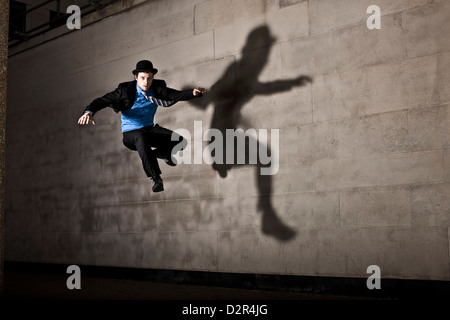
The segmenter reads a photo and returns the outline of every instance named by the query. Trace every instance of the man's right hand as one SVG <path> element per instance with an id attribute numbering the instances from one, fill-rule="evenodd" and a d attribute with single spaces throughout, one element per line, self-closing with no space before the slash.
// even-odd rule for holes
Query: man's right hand
<path id="1" fill-rule="evenodd" d="M 81 116 L 79 120 L 78 118 L 78 124 L 89 124 L 89 122 L 93 122 L 91 123 L 95 125 L 95 121 L 94 118 L 90 112 L 87 112 Z"/>
<path id="2" fill-rule="evenodd" d="M 307 84 L 308 82 L 311 83 L 313 82 L 313 80 L 310 76 L 306 75 L 302 75 L 295 79 L 295 80 L 297 83 L 297 85 L 303 86 Z"/>
<path id="3" fill-rule="evenodd" d="M 95 121 L 93 117 L 91 112 L 87 112 L 84 114 L 80 118 L 79 117 L 78 124 L 82 125 L 89 124 L 89 122 L 92 122 L 95 126 Z"/>

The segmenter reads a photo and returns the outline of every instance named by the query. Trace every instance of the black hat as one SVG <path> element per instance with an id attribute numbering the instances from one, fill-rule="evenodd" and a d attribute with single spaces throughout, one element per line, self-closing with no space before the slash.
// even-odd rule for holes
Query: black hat
<path id="1" fill-rule="evenodd" d="M 140 60 L 136 65 L 136 69 L 131 72 L 135 75 L 139 73 L 140 72 L 151 72 L 154 76 L 158 71 L 158 69 L 154 68 L 152 62 L 148 60 Z"/>

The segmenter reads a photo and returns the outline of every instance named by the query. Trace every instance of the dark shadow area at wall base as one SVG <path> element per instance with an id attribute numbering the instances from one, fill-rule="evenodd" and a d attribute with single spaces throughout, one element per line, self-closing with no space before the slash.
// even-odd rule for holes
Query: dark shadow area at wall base
<path id="1" fill-rule="evenodd" d="M 80 265 L 81 290 L 68 290 L 66 282 L 72 273 L 66 271 L 70 265 L 16 262 L 6 261 L 4 267 L 4 299 L 18 300 L 16 299 L 39 300 L 51 299 L 66 300 L 377 300 L 396 301 L 417 299 L 436 300 L 448 299 L 450 295 L 450 281 L 391 279 L 380 279 L 381 289 L 368 289 L 366 284 L 367 278 L 332 277 L 232 273 L 130 268 Z"/>

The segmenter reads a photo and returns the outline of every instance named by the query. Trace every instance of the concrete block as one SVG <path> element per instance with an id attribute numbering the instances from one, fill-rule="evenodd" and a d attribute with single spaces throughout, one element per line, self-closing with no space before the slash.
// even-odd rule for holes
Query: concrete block
<path id="1" fill-rule="evenodd" d="M 9 133 L 13 130 L 6 130 L 7 139 L 6 137 L 6 143 L 8 147 L 8 154 L 9 156 L 5 163 L 7 169 L 14 169 L 21 168 L 32 165 L 30 155 L 30 143 L 33 139 L 31 137 L 31 133 L 26 133 L 26 131 L 22 137 L 17 136 L 15 133 Z M 27 149 L 29 151 L 23 151 Z M 9 127 L 12 128 L 12 126 Z M 23 140 L 28 139 L 29 140 Z"/>
<path id="2" fill-rule="evenodd" d="M 63 74 L 62 70 L 54 79 L 41 83 L 35 90 L 39 90 L 33 93 L 35 101 L 27 107 L 43 108 L 41 106 L 49 104 L 49 108 L 59 108 L 60 113 L 68 106 L 76 106 L 76 109 L 79 115 L 84 109 L 85 105 L 76 103 L 79 102 L 80 96 L 84 97 L 84 93 L 80 89 L 82 81 L 78 74 Z M 67 88 L 71 88 L 71 90 L 67 90 Z M 98 81 L 100 84 L 102 81 Z"/>
<path id="3" fill-rule="evenodd" d="M 199 201 L 200 205 L 200 213 L 198 217 L 197 224 L 198 230 L 224 230 L 228 231 L 233 230 L 247 230 L 255 228 L 255 222 L 260 219 L 259 214 L 255 213 L 257 207 L 253 207 L 249 210 L 241 204 L 244 200 L 238 197 L 233 197 L 221 198 L 216 198 L 202 199 Z"/>
<path id="4" fill-rule="evenodd" d="M 123 145 L 122 138 L 122 134 L 118 122 L 114 127 L 108 124 L 98 123 L 95 126 L 91 125 L 78 128 L 80 139 L 80 158 L 103 155 L 124 151 L 127 148 Z M 114 112 L 111 110 L 103 110 L 100 112 Z"/>
<path id="5" fill-rule="evenodd" d="M 188 145 L 184 151 L 177 153 L 180 157 L 184 155 L 184 152 L 190 152 L 190 162 L 184 163 L 178 165 L 174 168 L 170 168 L 167 174 L 174 175 L 182 175 L 195 173 L 202 174 L 202 173 L 215 175 L 213 167 L 205 161 L 206 157 L 207 156 L 203 156 L 200 163 L 195 163 L 196 159 L 198 150 L 200 150 L 200 144 L 204 153 L 208 144 L 205 140 L 201 144 L 196 141 L 191 140 Z"/>
<path id="6" fill-rule="evenodd" d="M 225 221 L 224 227 L 219 231 L 255 231 L 262 232 L 263 222 L 263 216 L 264 210 L 268 210 L 270 205 L 276 206 L 276 196 L 268 194 L 263 196 L 259 195 L 249 196 L 242 196 L 226 198 L 225 197 L 226 203 L 230 203 L 231 201 L 235 201 L 238 208 L 237 212 L 232 212 L 229 210 L 234 208 L 229 205 L 226 212 L 227 221 Z M 275 211 L 274 215 L 279 216 Z"/>
<path id="7" fill-rule="evenodd" d="M 43 136 L 37 137 L 31 141 L 34 143 L 30 146 L 28 142 L 28 148 L 21 149 L 25 152 L 29 158 L 29 161 L 33 160 L 33 163 L 40 165 L 44 165 L 50 163 L 63 163 L 69 159 L 73 159 L 77 157 L 76 131 L 71 131 L 68 130 L 50 133 Z M 75 143 L 70 143 L 71 141 L 75 141 Z"/>
<path id="8" fill-rule="evenodd" d="M 229 56 L 235 55 L 244 51 L 250 51 L 266 45 L 271 45 L 268 41 L 263 38 L 261 39 L 255 39 L 251 40 L 250 35 L 255 30 L 267 24 L 263 16 L 257 16 L 252 18 L 235 22 L 235 23 L 217 28 L 214 29 L 214 49 L 215 59 L 220 59 Z M 269 28 L 271 34 L 273 33 L 270 26 L 266 26 Z"/>
<path id="9" fill-rule="evenodd" d="M 320 230 L 318 234 L 319 251 L 318 260 L 318 275 L 324 276 L 329 275 L 369 278 L 366 272 L 368 266 L 373 265 L 379 266 L 381 271 L 381 278 L 422 279 L 449 279 L 448 261 L 447 256 L 448 251 L 447 228 L 400 228 L 389 227 L 385 228 L 349 228 Z"/>
<path id="10" fill-rule="evenodd" d="M 90 185 L 83 193 L 87 195 L 89 194 L 93 194 L 92 201 L 92 205 L 98 206 L 107 205 L 116 205 L 122 203 L 131 203 L 147 201 L 151 200 L 152 191 L 151 190 L 152 182 L 148 179 L 139 179 L 141 180 L 125 181 L 120 181 L 122 182 L 115 181 L 107 183 L 98 183 Z"/>
<path id="11" fill-rule="evenodd" d="M 97 47 L 83 44 L 84 43 L 80 43 L 78 47 L 76 47 L 69 51 L 62 53 L 55 59 L 51 59 L 50 63 L 47 67 L 48 72 L 53 69 L 59 72 L 59 76 L 55 77 L 58 78 L 65 74 L 75 74 L 81 71 L 90 69 L 94 67 L 98 63 L 97 56 Z M 70 66 L 68 70 L 66 66 Z"/>
<path id="12" fill-rule="evenodd" d="M 276 206 L 280 215 L 289 226 L 296 229 L 300 229 L 299 233 L 301 233 L 305 230 L 318 230 L 332 228 L 337 228 L 340 226 L 339 207 L 339 194 L 336 192 L 313 192 L 286 193 L 288 194 L 279 195 L 275 198 Z"/>
<path id="13" fill-rule="evenodd" d="M 11 90 L 11 91 L 33 96 L 29 104 L 20 107 L 26 110 L 49 103 L 53 104 L 65 99 L 72 101 L 78 98 L 80 94 L 76 91 L 81 79 L 76 73 L 93 67 L 93 50 L 89 48 L 75 46 L 69 51 L 63 51 L 56 54 L 46 50 L 42 52 L 43 58 L 37 62 L 35 56 L 29 57 L 33 64 L 25 63 L 24 66 L 18 65 L 11 65 L 11 71 L 24 68 L 28 72 L 22 76 L 40 79 L 40 82 L 28 87 L 26 83 L 17 83 L 11 82 L 14 88 L 21 88 L 21 90 Z"/>
<path id="14" fill-rule="evenodd" d="M 341 158 L 341 157 L 348 158 L 350 154 L 354 154 L 352 142 L 361 138 L 354 130 L 355 124 L 357 120 L 353 121 L 350 120 L 346 121 L 340 121 L 323 124 L 321 123 L 314 126 L 313 137 L 314 141 L 313 158 L 314 160 Z"/>
<path id="15" fill-rule="evenodd" d="M 230 90 L 231 85 L 234 91 L 235 83 L 227 80 L 231 73 L 227 68 L 233 68 L 234 58 L 227 58 L 225 59 L 208 62 L 195 66 L 187 67 L 179 70 L 175 70 L 165 74 L 161 74 L 161 78 L 166 80 L 167 84 L 173 88 L 180 89 L 193 88 L 198 86 L 206 88 L 207 92 L 202 98 L 191 100 L 187 102 L 181 102 L 170 108 L 160 108 L 156 115 L 156 120 L 164 126 L 166 124 L 171 130 L 182 129 L 188 130 L 192 140 L 194 137 L 195 121 L 201 121 L 201 126 L 198 126 L 203 133 L 210 128 L 215 108 L 220 108 L 221 98 L 221 92 Z M 232 72 L 234 80 L 234 69 Z"/>
<path id="16" fill-rule="evenodd" d="M 267 14 L 267 22 L 278 42 L 283 42 L 298 37 L 309 36 L 309 10 L 308 1 L 297 1 L 294 3 L 290 3 L 288 6 L 280 2 L 280 10 Z"/>
<path id="17" fill-rule="evenodd" d="M 182 68 L 188 65 L 194 65 L 210 61 L 214 59 L 214 53 L 213 32 L 207 32 L 193 37 L 173 42 L 144 52 L 141 54 L 150 58 L 155 67 L 159 69 L 163 73 L 169 72 L 173 70 Z"/>
<path id="18" fill-rule="evenodd" d="M 346 130 L 344 130 L 345 126 L 341 123 L 336 123 L 335 125 L 325 126 L 319 124 L 314 126 L 310 127 L 311 133 L 308 133 L 313 136 L 313 141 L 319 143 L 314 145 L 311 152 L 311 156 L 313 160 L 328 159 L 332 159 L 337 158 L 340 153 L 342 149 L 341 143 L 345 143 L 345 141 L 348 141 L 346 137 Z"/>
<path id="19" fill-rule="evenodd" d="M 223 7 L 220 7 L 219 1 L 208 1 L 201 4 L 196 5 L 195 10 L 195 34 L 199 34 L 207 31 L 212 30 L 220 26 L 231 24 L 233 18 L 231 14 L 226 15 L 221 13 L 221 12 L 225 13 L 224 7 L 229 7 L 232 1 L 228 0 L 226 3 L 222 2 Z"/>
<path id="20" fill-rule="evenodd" d="M 92 98 L 96 98 L 116 89 L 119 83 L 134 80 L 131 70 L 135 69 L 136 63 L 140 60 L 145 59 L 149 59 L 153 61 L 151 55 L 149 56 L 147 51 L 137 55 L 125 56 L 113 61 L 100 63 L 94 68 L 82 73 L 84 82 L 82 83 L 83 87 L 86 91 L 86 96 L 91 96 L 92 91 L 94 94 Z"/>
<path id="21" fill-rule="evenodd" d="M 82 46 L 85 40 L 87 39 L 83 38 L 83 33 L 84 27 L 76 32 L 67 32 L 62 36 L 40 44 L 32 49 L 21 52 L 18 56 L 29 53 L 33 56 L 34 55 L 35 57 L 40 56 L 47 54 L 47 57 L 60 54 L 64 52 L 68 52 L 77 47 Z M 45 39 L 51 39 L 50 37 Z M 45 21 L 47 22 L 48 17 Z"/>
<path id="22" fill-rule="evenodd" d="M 69 232 L 73 230 L 71 223 L 73 217 L 79 213 L 79 207 L 57 207 L 54 205 L 52 206 L 48 206 L 44 208 L 38 208 L 37 210 L 39 214 L 40 223 L 40 227 L 43 233 L 58 232 Z"/>
<path id="23" fill-rule="evenodd" d="M 149 50 L 176 41 L 189 38 L 194 35 L 193 17 L 194 11 L 194 7 L 188 7 L 183 10 L 159 15 L 155 14 L 153 8 L 149 6 L 143 6 L 140 12 L 139 16 L 135 17 L 136 21 L 142 21 L 142 23 L 136 24 L 130 24 L 126 15 L 122 15 L 111 17 L 116 21 L 111 33 L 102 34 L 101 39 L 97 35 L 95 45 L 95 51 L 94 55 L 96 64 L 115 60 L 122 57 Z M 114 39 L 124 39 L 121 41 L 114 41 Z M 110 50 L 104 50 L 107 46 Z M 150 14 L 151 19 L 147 18 Z M 123 27 L 118 27 L 123 24 Z M 145 32 L 140 31 L 145 29 Z"/>
<path id="24" fill-rule="evenodd" d="M 447 182 L 443 184 L 436 184 L 416 186 L 412 188 L 411 202 L 412 214 L 412 226 L 450 226 L 450 202 L 448 196 L 448 192 L 450 187 Z"/>
<path id="25" fill-rule="evenodd" d="M 343 26 L 362 23 L 367 21 L 371 14 L 366 13 L 367 9 L 370 5 L 377 4 L 380 8 L 382 17 L 381 28 L 384 28 L 385 15 L 403 11 L 413 8 L 427 5 L 433 2 L 432 0 L 405 0 L 395 1 L 383 0 L 375 2 L 368 0 L 349 0 L 338 2 L 331 0 L 312 0 L 309 4 L 310 9 L 311 29 L 312 34 L 320 33 Z"/>
<path id="26" fill-rule="evenodd" d="M 282 73 L 285 78 L 294 78 L 303 75 L 308 75 L 314 78 L 319 75 L 328 74 L 334 72 L 334 62 L 333 56 L 337 54 L 334 47 L 333 49 L 333 36 L 331 32 L 319 35 L 295 39 L 281 44 L 282 66 Z"/>
<path id="27" fill-rule="evenodd" d="M 195 2 L 192 2 L 185 7 L 180 3 L 173 5 L 174 9 L 170 11 L 161 12 L 161 15 L 154 15 L 153 11 L 153 7 L 149 4 L 149 10 L 143 12 L 146 18 L 151 14 L 152 19 L 145 18 L 143 19 L 144 23 L 144 30 L 149 30 L 143 34 L 142 41 L 153 48 L 167 43 L 184 39 L 194 36 L 194 20 Z"/>
<path id="28" fill-rule="evenodd" d="M 444 173 L 443 162 L 443 154 L 442 150 L 404 153 L 373 156 L 369 158 L 351 159 L 325 159 L 316 162 L 316 186 L 317 190 L 331 190 L 360 187 L 380 186 L 384 186 L 430 182 L 439 182 L 443 180 Z"/>
<path id="29" fill-rule="evenodd" d="M 306 231 L 298 234 L 297 238 L 288 244 L 284 244 L 263 235 L 258 231 L 234 231 L 232 232 L 220 232 L 218 246 L 218 271 L 225 272 L 251 272 L 267 274 L 299 275 L 310 274 L 315 274 L 317 267 L 316 263 L 317 253 L 317 231 Z"/>
<path id="30" fill-rule="evenodd" d="M 146 177 L 138 180 L 134 180 L 116 181 L 108 183 L 97 184 L 89 187 L 87 193 L 91 192 L 96 195 L 93 204 L 98 205 L 102 205 L 122 203 L 130 203 L 152 201 L 198 198 L 216 196 L 216 191 L 215 172 L 209 173 L 197 173 L 181 176 L 166 176 L 163 172 L 162 176 L 164 183 L 165 192 L 155 193 L 152 192 L 152 181 Z"/>
<path id="31" fill-rule="evenodd" d="M 41 241 L 40 245 L 42 245 L 40 261 L 47 263 L 65 263 L 71 260 L 69 256 L 68 258 L 68 253 L 65 251 L 67 247 L 64 247 L 62 244 L 58 243 L 59 237 L 62 232 L 46 232 L 41 235 Z M 69 263 L 67 266 L 70 266 L 70 261 Z M 67 235 L 69 233 L 63 233 Z"/>
<path id="32" fill-rule="evenodd" d="M 274 1 L 275 3 L 278 2 L 278 6 L 281 8 L 283 8 L 288 7 L 293 5 L 305 1 L 303 0 L 277 0 L 279 1 Z"/>
<path id="33" fill-rule="evenodd" d="M 267 178 L 272 180 L 272 192 L 276 194 L 281 193 L 286 193 L 306 191 L 314 190 L 315 188 L 314 165 L 296 164 L 281 164 L 277 173 L 274 175 Z"/>
<path id="34" fill-rule="evenodd" d="M 315 78 L 312 86 L 314 106 L 314 122 L 318 122 L 362 116 L 365 114 L 364 101 L 364 94 L 366 86 L 366 73 L 362 70 L 356 70 L 348 72 L 319 76 Z"/>
<path id="35" fill-rule="evenodd" d="M 172 231 L 176 232 L 183 231 L 196 231 L 198 228 L 198 223 L 201 214 L 200 209 L 200 201 L 196 200 L 186 200 L 164 201 L 154 203 L 155 210 L 158 214 L 158 218 L 157 231 Z"/>
<path id="36" fill-rule="evenodd" d="M 429 57 L 419 58 L 406 61 L 403 75 L 406 77 L 402 81 L 403 87 L 402 85 L 403 94 L 405 97 L 405 103 L 411 108 L 421 107 L 433 104 L 437 102 L 436 83 L 438 79 L 439 67 L 434 56 Z M 420 81 L 416 80 L 420 79 Z"/>
<path id="37" fill-rule="evenodd" d="M 402 13 L 402 22 L 405 32 L 407 56 L 410 57 L 415 57 L 429 55 L 447 51 L 450 49 L 450 40 L 446 36 L 450 31 L 450 3 L 443 1 L 442 2 L 406 11 Z"/>
<path id="38" fill-rule="evenodd" d="M 270 45 L 269 39 L 255 37 L 253 32 L 262 26 L 267 27 L 270 35 L 273 39 L 273 43 L 281 43 L 297 37 L 307 36 L 309 32 L 308 6 L 306 1 L 298 4 L 278 10 L 272 10 L 264 16 L 260 15 L 244 20 L 237 21 L 232 24 L 220 27 L 214 29 L 215 41 L 215 55 L 216 59 L 256 49 L 263 46 Z"/>
<path id="39" fill-rule="evenodd" d="M 52 233 L 47 233 L 41 237 L 46 245 L 44 249 L 44 261 L 50 261 L 50 263 L 71 264 L 75 261 L 79 264 L 81 264 L 80 259 L 84 254 L 83 252 L 82 245 L 83 240 L 82 239 L 83 234 L 78 233 L 66 232 L 50 232 Z"/>
<path id="40" fill-rule="evenodd" d="M 243 99 L 248 101 L 242 110 L 242 115 L 243 123 L 247 123 L 247 127 L 260 128 L 274 128 L 278 129 L 312 122 L 312 110 L 311 87 L 309 82 L 302 86 L 296 78 L 285 78 L 277 76 L 279 68 L 273 68 L 274 72 L 271 73 L 271 80 L 264 80 L 264 76 L 269 68 L 264 70 L 263 74 L 258 82 L 254 82 L 250 79 L 238 79 L 237 83 L 239 87 L 246 88 L 247 95 L 242 95 Z M 244 73 L 249 74 L 249 72 Z"/>
<path id="41" fill-rule="evenodd" d="M 381 63 L 403 60 L 405 57 L 405 42 L 402 29 L 400 15 L 392 15 L 384 17 L 383 26 L 380 30 L 369 30 L 365 23 L 339 29 L 333 32 L 334 49 L 334 65 L 337 72 L 342 72 L 360 68 Z"/>
<path id="42" fill-rule="evenodd" d="M 74 159 L 74 162 L 70 166 L 71 169 L 68 171 L 69 175 L 67 179 L 75 186 L 83 188 L 83 186 L 95 184 L 100 182 L 100 181 L 104 182 L 108 181 L 109 183 L 112 177 L 108 175 L 103 175 L 101 171 L 100 172 L 100 167 L 102 156 L 92 156 L 94 157 L 78 158 Z M 83 172 L 83 174 L 79 173 Z"/>
<path id="43" fill-rule="evenodd" d="M 378 5 L 383 9 L 382 13 L 384 14 L 388 14 L 405 11 L 408 10 L 418 7 L 426 6 L 433 3 L 433 0 L 402 0 L 393 2 L 389 0 L 381 0 Z M 370 0 L 367 2 L 371 4 Z"/>
<path id="44" fill-rule="evenodd" d="M 35 190 L 25 190 L 29 192 L 34 192 L 34 195 L 30 195 L 32 200 L 33 206 L 38 207 L 44 207 L 42 208 L 51 207 L 62 208 L 74 206 L 83 201 L 78 201 L 82 195 L 76 187 L 69 185 L 57 187 L 45 188 L 40 187 Z"/>
<path id="45" fill-rule="evenodd" d="M 304 165 L 312 164 L 315 159 L 315 151 L 316 145 L 314 144 L 315 130 L 315 125 L 303 125 L 301 126 L 289 127 L 280 129 L 279 133 L 280 137 L 280 164 L 306 164 Z"/>
<path id="46" fill-rule="evenodd" d="M 106 266 L 129 267 L 139 266 L 142 260 L 144 244 L 142 234 L 136 233 L 77 233 L 77 241 L 81 242 L 77 260 L 80 264 L 89 265 Z"/>
<path id="47" fill-rule="evenodd" d="M 102 206 L 98 206 L 80 207 L 76 213 L 70 216 L 71 228 L 71 232 L 101 232 L 105 233 L 110 232 L 118 233 L 151 231 L 156 228 L 156 210 L 153 210 L 155 206 L 151 203 L 140 204 L 118 204 Z"/>
<path id="48" fill-rule="evenodd" d="M 225 178 L 217 177 L 217 191 L 219 197 L 231 197 L 256 194 L 258 190 L 256 182 L 259 171 L 255 165 L 251 167 L 247 166 L 246 167 L 240 166 L 242 167 L 234 167 L 227 172 L 227 176 Z"/>
<path id="49" fill-rule="evenodd" d="M 409 227 L 411 224 L 411 205 L 410 201 L 411 193 L 408 187 L 388 187 L 384 188 L 372 188 L 340 191 L 340 204 L 341 226 L 344 227 Z"/>
<path id="50" fill-rule="evenodd" d="M 204 174 L 202 173 L 208 174 L 212 173 L 213 169 L 212 166 L 206 163 L 202 159 L 202 163 L 198 164 L 193 163 L 194 156 L 194 152 L 191 146 L 191 157 L 192 163 L 180 163 L 175 167 L 167 167 L 166 163 L 159 159 L 160 167 L 165 168 L 164 171 L 166 175 L 175 176 L 187 175 L 195 173 L 198 174 Z M 206 143 L 204 143 L 204 149 L 206 147 Z M 177 155 L 181 156 L 181 152 Z M 192 147 L 193 142 L 190 142 Z"/>
<path id="51" fill-rule="evenodd" d="M 46 93 L 39 94 L 40 90 L 46 89 L 46 87 L 32 86 L 28 86 L 25 84 L 22 91 L 17 90 L 17 91 L 10 90 L 11 94 L 10 96 L 8 92 L 7 103 L 8 106 L 15 106 L 14 108 L 10 107 L 8 108 L 15 111 L 11 110 L 11 115 L 16 115 L 36 108 L 39 106 L 41 106 L 43 101 L 48 101 L 50 94 Z M 18 88 L 19 84 L 12 81 L 8 82 L 8 86 Z M 38 105 L 38 101 L 42 102 Z M 40 97 L 37 100 L 36 97 Z"/>
<path id="52" fill-rule="evenodd" d="M 307 84 L 303 86 L 294 86 L 290 91 L 273 95 L 274 104 L 276 109 L 273 118 L 273 128 L 283 128 L 293 126 L 308 124 L 313 122 L 313 104 L 311 84 Z M 289 82 L 289 79 L 284 79 Z M 294 81 L 296 80 L 292 79 L 290 80 Z"/>
<path id="53" fill-rule="evenodd" d="M 162 176 L 164 180 L 164 184 L 166 191 L 163 192 L 164 199 L 181 199 L 204 198 L 213 197 L 217 196 L 216 172 L 209 171 L 207 172 L 203 172 L 187 174 L 182 176 L 168 176 L 166 177 Z"/>
<path id="54" fill-rule="evenodd" d="M 121 31 L 125 30 L 129 30 L 132 35 L 137 33 L 141 30 L 146 30 L 148 34 L 153 31 L 148 29 L 149 23 L 154 30 L 156 25 L 152 25 L 151 21 L 157 25 L 162 24 L 161 28 L 165 28 L 163 18 L 165 17 L 167 21 L 172 21 L 176 20 L 178 22 L 185 18 L 193 21 L 194 6 L 202 1 L 197 0 L 177 2 L 173 1 L 154 1 L 148 2 L 140 0 L 138 2 L 134 1 L 132 4 L 128 3 L 119 3 L 104 9 L 100 12 L 89 17 L 82 18 L 82 28 L 83 34 L 82 41 L 86 42 L 95 37 L 98 38 L 102 36 L 109 37 L 116 35 Z M 130 10 L 134 20 L 140 22 L 133 24 L 129 22 L 129 18 Z M 101 19 L 102 23 L 96 23 L 95 19 Z M 185 12 L 189 9 L 189 13 Z M 142 24 L 146 24 L 144 28 Z"/>
<path id="55" fill-rule="evenodd" d="M 113 34 L 108 34 L 101 37 L 95 37 L 95 43 L 90 44 L 94 47 L 92 55 L 94 61 L 94 65 L 96 66 L 110 62 L 113 62 L 118 59 L 135 54 L 137 52 L 141 52 L 153 48 L 152 43 L 148 33 L 143 33 L 139 31 L 128 28 L 126 28 L 121 32 Z M 113 30 L 120 30 L 116 25 Z M 124 39 L 121 41 L 115 41 L 115 39 Z M 104 49 L 108 47 L 108 51 Z M 132 68 L 129 72 L 131 73 Z"/>
<path id="56" fill-rule="evenodd" d="M 405 109 L 420 108 L 437 102 L 436 89 L 438 70 L 436 55 L 409 60 L 401 63 L 391 63 L 372 67 L 367 69 L 367 86 L 365 92 L 366 97 L 365 101 L 366 113 L 371 114 Z"/>
<path id="57" fill-rule="evenodd" d="M 84 111 L 83 105 L 81 105 L 79 101 L 75 99 L 71 101 L 64 101 L 63 103 L 49 104 L 48 108 L 49 112 L 47 119 L 42 119 L 42 125 L 37 129 L 36 133 L 53 132 L 63 130 L 75 130 L 79 133 L 79 126 L 77 121 Z M 100 113 L 98 119 L 103 123 L 107 123 L 113 126 L 121 120 L 116 117 L 107 117 L 113 114 L 105 113 Z M 38 113 L 42 110 L 39 106 L 37 109 L 33 109 L 33 112 Z"/>
<path id="58" fill-rule="evenodd" d="M 236 54 L 236 64 L 235 62 L 237 93 L 243 95 L 249 92 L 262 94 L 271 89 L 269 86 L 265 87 L 261 87 L 260 84 L 263 83 L 274 82 L 282 77 L 281 68 L 281 50 L 280 45 L 273 45 L 254 49 L 250 51 L 244 51 L 240 54 Z"/>
<path id="59" fill-rule="evenodd" d="M 192 88 L 199 86 L 206 88 L 207 92 L 202 98 L 189 101 L 195 106 L 198 107 L 194 102 L 206 101 L 210 102 L 215 92 L 211 91 L 215 84 L 217 87 L 226 77 L 226 73 L 230 72 L 228 68 L 235 62 L 235 57 L 227 57 L 222 59 L 209 61 L 193 66 L 186 66 L 181 69 L 158 73 L 158 78 L 161 78 L 165 80 L 169 87 L 181 89 Z M 198 106 L 199 110 L 202 107 Z"/>
<path id="60" fill-rule="evenodd" d="M 155 116 L 155 122 L 164 127 L 176 132 L 184 137 L 187 141 L 194 141 L 195 134 L 199 133 L 199 137 L 201 138 L 200 133 L 204 134 L 210 127 L 210 121 L 211 117 L 210 113 L 195 107 L 191 104 L 187 102 L 181 102 L 169 108 L 159 108 Z M 191 149 L 194 147 L 191 144 Z"/>
<path id="61" fill-rule="evenodd" d="M 438 71 L 439 69 L 438 83 L 439 101 L 441 103 L 450 103 L 450 89 L 448 85 L 450 78 L 450 53 L 446 52 L 438 55 Z"/>
<path id="62" fill-rule="evenodd" d="M 53 69 L 50 62 L 61 60 L 61 58 L 73 52 L 77 52 L 82 43 L 80 41 L 80 33 L 76 32 L 71 32 L 62 37 L 41 44 L 17 54 L 14 54 L 14 50 L 10 51 L 11 56 L 8 60 L 8 70 L 12 71 L 16 75 L 12 78 L 23 79 L 25 75 L 27 77 L 43 79 L 47 77 L 51 74 L 53 74 Z M 70 73 L 74 70 L 67 67 L 66 63 L 65 73 Z M 22 81 L 20 86 L 22 89 L 26 82 Z"/>
<path id="63" fill-rule="evenodd" d="M 265 1 L 261 0 L 254 1 L 248 0 L 225 0 L 227 1 L 210 0 L 196 5 L 195 10 L 195 34 L 199 34 L 205 32 L 234 23 L 236 21 L 251 18 L 255 16 L 264 14 L 265 10 Z"/>
<path id="64" fill-rule="evenodd" d="M 238 56 L 239 59 L 236 65 L 236 80 L 237 88 L 235 109 L 241 110 L 241 123 L 246 124 L 244 127 L 259 128 L 282 128 L 305 123 L 311 123 L 312 119 L 312 109 L 311 88 L 309 83 L 302 84 L 295 78 L 283 78 L 281 75 L 281 67 L 280 46 L 274 46 L 268 54 L 265 49 L 255 50 Z M 289 113 L 289 117 L 285 116 Z M 266 61 L 266 54 L 268 57 Z"/>
<path id="65" fill-rule="evenodd" d="M 408 137 L 409 129 L 407 121 L 407 116 L 406 112 L 394 112 L 390 113 L 380 114 L 359 119 L 344 121 L 340 123 L 342 129 L 340 129 L 337 123 L 338 129 L 343 131 L 343 140 L 338 142 L 339 151 L 338 156 L 347 158 L 354 156 L 364 156 L 368 155 L 407 151 L 414 150 L 411 146 Z"/>
<path id="66" fill-rule="evenodd" d="M 235 218 L 231 215 L 228 225 L 233 225 L 233 229 L 222 229 L 225 231 L 249 231 L 247 232 L 258 231 L 263 237 L 268 237 L 280 242 L 286 242 L 294 241 L 299 226 L 295 224 L 298 221 L 289 216 L 292 212 L 287 205 L 285 194 L 260 194 L 260 195 L 240 197 L 235 200 L 239 202 L 239 216 Z"/>
<path id="67" fill-rule="evenodd" d="M 217 231 L 199 231 L 193 232 L 150 232 L 144 234 L 143 243 L 143 250 L 142 267 L 147 268 L 179 270 L 192 270 L 215 271 L 217 267 L 217 248 L 218 244 Z"/>
<path id="68" fill-rule="evenodd" d="M 311 34 L 323 33 L 337 28 L 338 27 L 360 23 L 367 17 L 366 10 L 368 6 L 365 1 L 347 0 L 338 4 L 336 1 L 328 0 L 312 0 L 309 2 L 310 20 L 310 24 Z"/>
<path id="69" fill-rule="evenodd" d="M 204 2 L 204 0 L 185 0 L 181 1 L 177 0 L 156 0 L 158 1 L 153 1 L 150 3 L 144 3 L 144 5 L 148 5 L 151 9 L 152 12 L 157 13 L 163 15 L 164 13 L 171 12 L 180 12 L 186 9 L 187 8 L 192 8 L 196 6 L 198 4 Z"/>
<path id="70" fill-rule="evenodd" d="M 411 110 L 408 113 L 408 136 L 410 141 L 409 143 L 417 150 L 436 149 L 445 148 L 450 145 L 450 134 L 449 130 L 450 120 L 450 105 L 445 105 L 441 106 L 433 107 L 423 109 Z"/>
<path id="71" fill-rule="evenodd" d="M 388 113 L 359 118 L 351 118 L 334 121 L 317 123 L 313 126 L 306 126 L 302 128 L 306 138 L 312 140 L 311 146 L 305 145 L 304 150 L 308 150 L 312 160 L 361 157 L 381 153 L 387 153 L 411 150 L 410 144 L 408 139 L 407 116 L 406 112 L 398 112 L 394 113 Z"/>
<path id="72" fill-rule="evenodd" d="M 367 81 L 365 105 L 369 114 L 405 109 L 410 106 L 405 105 L 401 88 L 403 85 L 401 74 L 402 70 L 402 64 L 394 63 L 396 64 L 385 64 L 369 68 L 367 72 Z"/>
<path id="73" fill-rule="evenodd" d="M 445 177 L 445 181 L 450 181 L 450 150 L 448 149 L 444 149 L 444 159 Z"/>
<path id="74" fill-rule="evenodd" d="M 99 183 L 117 181 L 142 179 L 146 177 L 140 158 L 137 152 L 129 151 L 123 151 L 125 152 L 111 153 L 113 154 L 95 156 L 86 160 L 86 166 L 93 166 L 95 169 L 95 182 Z"/>
<path id="75" fill-rule="evenodd" d="M 38 210 L 26 209 L 10 210 L 5 217 L 4 224 L 5 228 L 4 239 L 4 259 L 7 261 L 15 261 L 30 262 L 39 261 L 42 253 L 41 238 L 41 234 L 39 222 L 39 214 Z"/>

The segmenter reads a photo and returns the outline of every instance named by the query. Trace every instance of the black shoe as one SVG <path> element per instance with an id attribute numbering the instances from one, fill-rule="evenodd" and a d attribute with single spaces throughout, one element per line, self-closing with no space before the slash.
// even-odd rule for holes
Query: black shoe
<path id="1" fill-rule="evenodd" d="M 157 192 L 159 192 L 164 191 L 163 182 L 162 178 L 159 176 L 155 178 L 152 178 L 154 182 L 152 187 L 152 191 L 156 193 Z"/>
<path id="2" fill-rule="evenodd" d="M 177 164 L 175 159 L 173 160 L 172 161 L 172 157 L 168 158 L 165 158 L 164 161 L 165 161 L 167 165 L 172 166 L 176 166 Z"/>

